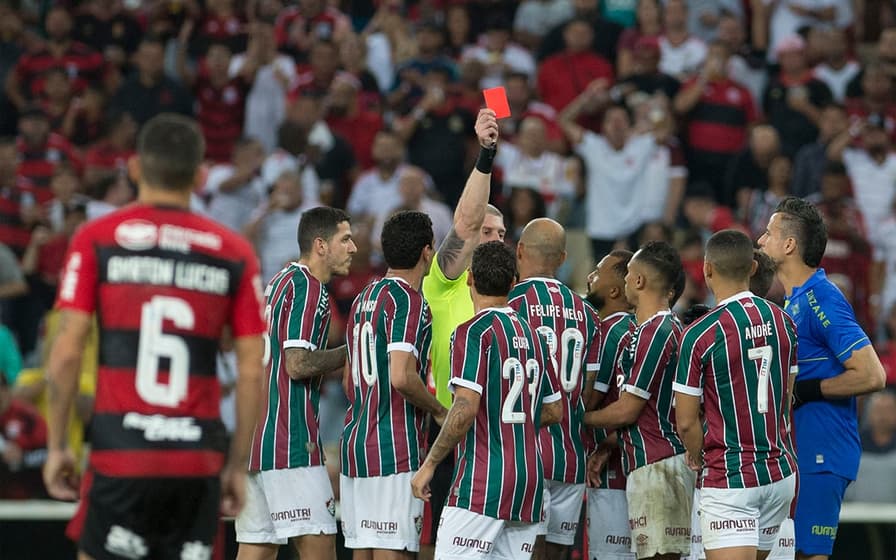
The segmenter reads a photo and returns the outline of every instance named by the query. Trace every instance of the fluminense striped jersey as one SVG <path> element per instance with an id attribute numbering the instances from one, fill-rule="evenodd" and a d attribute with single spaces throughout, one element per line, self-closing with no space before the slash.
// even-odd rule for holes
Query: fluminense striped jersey
<path id="1" fill-rule="evenodd" d="M 601 345 L 598 374 L 593 389 L 606 394 L 603 400 L 602 406 L 607 406 L 618 399 L 619 387 L 624 381 L 624 376 L 621 372 L 621 365 L 620 360 L 623 353 L 628 346 L 631 334 L 630 330 L 634 324 L 634 314 L 619 312 L 604 318 L 600 323 L 601 335 Z M 607 466 L 601 474 L 601 480 L 598 488 L 607 489 L 626 490 L 626 478 L 622 463 L 622 457 L 621 448 L 617 447 L 610 456 L 607 462 Z M 595 440 L 598 444 L 607 438 L 607 431 L 603 429 L 595 429 L 594 434 Z"/>
<path id="2" fill-rule="evenodd" d="M 531 523 L 540 521 L 542 516 L 544 477 L 537 436 L 542 404 L 560 400 L 559 383 L 547 354 L 546 342 L 510 308 L 482 309 L 470 320 L 460 325 L 452 335 L 450 388 L 463 387 L 475 391 L 482 396 L 472 427 L 458 445 L 453 484 L 446 505 L 466 509 L 492 518 Z"/>
<path id="3" fill-rule="evenodd" d="M 330 321 L 329 297 L 326 288 L 314 277 L 306 266 L 292 262 L 273 277 L 265 291 L 265 316 L 268 326 L 265 348 L 267 383 L 262 410 L 263 417 L 257 423 L 250 454 L 249 469 L 253 471 L 318 466 L 324 463 L 319 431 L 320 378 L 293 382 L 287 373 L 285 353 L 288 348 L 306 349 L 311 351 L 326 348 Z"/>
<path id="4" fill-rule="evenodd" d="M 585 482 L 586 450 L 584 445 L 582 420 L 585 410 L 583 395 L 587 372 L 597 372 L 600 340 L 599 320 L 592 307 L 566 286 L 553 278 L 531 278 L 518 283 L 510 292 L 508 304 L 544 338 L 562 389 L 563 417 L 560 422 L 539 431 L 542 450 L 542 461 L 546 479 L 569 483 L 581 484 Z"/>
<path id="5" fill-rule="evenodd" d="M 348 344 L 350 374 L 348 384 L 350 403 L 346 416 L 341 448 L 342 474 L 357 478 L 383 476 L 417 470 L 421 461 L 424 442 L 422 426 L 425 413 L 406 400 L 391 384 L 389 354 L 394 351 L 414 353 L 417 369 L 425 385 L 431 341 L 431 313 L 422 295 L 401 278 L 387 277 L 369 283 L 353 302 L 346 328 Z"/>
<path id="6" fill-rule="evenodd" d="M 629 392 L 647 401 L 636 423 L 621 429 L 620 434 L 623 453 L 623 463 L 626 474 L 635 469 L 684 452 L 684 447 L 675 429 L 672 385 L 675 380 L 680 336 L 682 331 L 681 324 L 671 311 L 662 311 L 639 325 L 633 328 L 628 348 L 622 353 L 621 362 L 624 381 L 620 387 L 621 392 Z"/>
<path id="7" fill-rule="evenodd" d="M 675 389 L 679 393 L 703 397 L 705 421 L 703 486 L 718 488 L 751 488 L 765 485 L 784 479 L 795 471 L 796 463 L 790 449 L 790 404 L 787 397 L 790 375 L 795 375 L 797 368 L 797 335 L 793 322 L 783 309 L 749 292 L 742 292 L 726 299 L 683 332 Z"/>

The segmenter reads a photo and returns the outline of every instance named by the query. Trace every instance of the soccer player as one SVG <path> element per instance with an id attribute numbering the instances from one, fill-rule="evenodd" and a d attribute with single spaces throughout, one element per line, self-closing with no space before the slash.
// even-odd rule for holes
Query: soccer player
<path id="1" fill-rule="evenodd" d="M 406 211 L 394 214 L 385 223 L 381 235 L 383 254 L 389 268 L 385 277 L 367 284 L 353 303 L 346 326 L 349 356 L 343 376 L 343 383 L 350 402 L 342 439 L 342 467 L 340 486 L 343 531 L 347 548 L 355 548 L 354 559 L 412 558 L 419 548 L 423 503 L 412 495 L 410 481 L 422 461 L 424 444 L 423 421 L 427 412 L 440 424 L 447 411 L 427 389 L 425 382 L 431 341 L 431 315 L 419 288 L 434 256 L 431 219 L 422 212 Z"/>
<path id="2" fill-rule="evenodd" d="M 250 455 L 247 503 L 235 524 L 240 560 L 276 559 L 279 546 L 290 540 L 301 558 L 335 558 L 335 499 L 324 462 L 319 430 L 320 385 L 322 376 L 345 366 L 346 346 L 327 350 L 330 321 L 330 308 L 325 284 L 334 275 L 348 274 L 355 248 L 349 216 L 343 211 L 325 206 L 306 210 L 299 221 L 297 237 L 301 258 L 276 274 L 265 290 L 265 316 L 269 324 L 265 347 L 267 404 L 256 428 Z"/>
<path id="3" fill-rule="evenodd" d="M 541 518 L 544 478 L 537 433 L 540 426 L 558 422 L 562 413 L 561 396 L 546 341 L 508 306 L 508 295 L 515 280 L 516 271 L 513 252 L 499 240 L 481 245 L 474 252 L 468 278 L 476 312 L 473 318 L 459 326 L 452 337 L 451 354 L 452 377 L 449 383 L 455 394 L 454 401 L 440 433 L 412 482 L 414 494 L 425 500 L 433 499 L 429 485 L 437 465 L 457 448 L 457 460 L 452 488 L 438 529 L 435 558 L 530 558 Z"/>
<path id="4" fill-rule="evenodd" d="M 695 471 L 701 471 L 700 518 L 703 545 L 708 560 L 750 560 L 767 558 L 781 523 L 786 517 L 795 493 L 796 463 L 789 446 L 790 387 L 797 368 L 795 326 L 783 309 L 749 292 L 750 277 L 756 266 L 751 239 L 738 230 L 723 230 L 710 237 L 705 250 L 704 276 L 719 304 L 688 327 L 683 334 L 674 390 L 676 402 L 676 427 L 687 449 L 689 463 Z"/>
<path id="5" fill-rule="evenodd" d="M 95 312 L 100 326 L 99 365 L 89 468 L 94 475 L 79 508 L 87 510 L 79 545 L 83 558 L 209 558 L 219 513 L 238 515 L 245 501 L 248 454 L 260 398 L 264 326 L 258 261 L 248 243 L 235 232 L 189 211 L 190 194 L 200 181 L 204 142 L 195 121 L 166 113 L 147 121 L 138 138 L 137 157 L 128 162 L 131 174 L 139 181 L 139 202 L 83 226 L 72 239 L 57 300 L 62 324 L 49 358 L 49 452 L 43 475 L 49 492 L 58 499 L 77 499 L 74 458 L 65 446 L 69 414 L 77 386 L 81 353 Z M 220 336 L 226 327 L 233 333 L 238 365 L 236 429 L 225 464 L 225 429 L 219 417 L 220 390 L 214 369 Z"/>
<path id="6" fill-rule="evenodd" d="M 625 490 L 626 481 L 616 431 L 595 430 L 595 442 L 599 445 L 589 460 L 589 487 L 586 492 L 589 557 L 593 560 L 630 560 L 635 557 L 631 552 L 631 534 Z M 598 312 L 600 319 L 601 341 L 598 371 L 591 400 L 588 404 L 589 411 L 600 405 L 607 406 L 618 398 L 617 375 L 621 374 L 619 359 L 629 343 L 631 329 L 634 324 L 634 316 L 631 312 L 631 306 L 625 296 L 625 278 L 632 253 L 626 250 L 614 250 L 602 259 L 588 278 L 588 300 Z"/>
<path id="7" fill-rule="evenodd" d="M 592 388 L 597 369 L 600 339 L 599 320 L 591 307 L 575 293 L 556 279 L 556 272 L 566 259 L 566 235 L 562 226 L 554 220 L 541 218 L 532 221 L 523 228 L 517 247 L 517 264 L 520 281 L 509 293 L 509 304 L 547 343 L 550 359 L 560 381 L 563 411 L 561 422 L 539 432 L 545 478 L 545 523 L 541 530 L 545 533 L 545 553 L 547 558 L 562 558 L 575 540 L 585 489 L 586 453 L 582 437 L 582 418 L 585 412 L 585 402 Z"/>
<path id="8" fill-rule="evenodd" d="M 793 423 L 799 472 L 799 484 L 794 521 L 798 558 L 824 559 L 831 555 L 838 525 L 840 508 L 846 487 L 856 477 L 861 453 L 856 411 L 856 396 L 879 390 L 885 386 L 885 373 L 878 357 L 868 338 L 856 321 L 853 311 L 837 287 L 828 280 L 823 269 L 818 268 L 826 247 L 827 235 L 821 216 L 812 204 L 797 198 L 787 198 L 779 204 L 759 242 L 760 248 L 775 262 L 778 277 L 785 289 L 785 309 L 794 320 L 799 334 L 799 369 L 793 391 L 794 403 Z"/>
<path id="9" fill-rule="evenodd" d="M 681 260 L 675 249 L 665 242 L 648 242 L 629 261 L 625 284 L 626 299 L 634 306 L 637 326 L 632 332 L 629 345 L 620 358 L 619 398 L 607 407 L 586 414 L 585 423 L 594 427 L 619 430 L 627 482 L 626 494 L 634 550 L 639 558 L 676 559 L 690 551 L 690 524 L 695 475 L 685 464 L 683 444 L 675 431 L 672 388 L 677 360 L 681 326 L 669 308 L 669 302 L 682 268 Z M 657 496 L 666 497 L 658 503 Z"/>
<path id="10" fill-rule="evenodd" d="M 483 108 L 478 114 L 475 130 L 480 146 L 480 152 L 474 169 L 470 175 L 455 210 L 453 227 L 439 248 L 423 283 L 423 292 L 432 313 L 432 340 L 430 389 L 445 407 L 450 407 L 452 400 L 449 384 L 451 369 L 449 360 L 451 335 L 456 327 L 473 316 L 474 310 L 467 279 L 472 253 L 479 244 L 496 240 L 503 240 L 506 230 L 501 212 L 488 203 L 490 193 L 492 164 L 497 150 L 498 126 L 494 111 Z M 447 497 L 453 471 L 453 456 L 449 456 L 439 466 L 432 482 L 433 499 L 426 503 L 425 526 L 422 538 L 421 560 L 431 559 L 441 511 Z M 428 442 L 432 443 L 438 435 L 439 425 L 429 423 Z"/>

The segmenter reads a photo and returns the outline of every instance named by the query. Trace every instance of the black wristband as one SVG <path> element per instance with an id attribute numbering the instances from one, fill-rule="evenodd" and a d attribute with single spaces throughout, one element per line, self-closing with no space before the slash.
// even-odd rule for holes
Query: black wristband
<path id="1" fill-rule="evenodd" d="M 822 379 L 810 379 L 795 382 L 793 390 L 793 394 L 794 408 L 797 408 L 803 404 L 814 401 L 825 400 L 821 387 Z"/>
<path id="2" fill-rule="evenodd" d="M 496 154 L 496 147 L 487 148 L 480 146 L 479 154 L 475 166 L 476 169 L 482 173 L 489 174 L 492 172 L 493 160 Z"/>

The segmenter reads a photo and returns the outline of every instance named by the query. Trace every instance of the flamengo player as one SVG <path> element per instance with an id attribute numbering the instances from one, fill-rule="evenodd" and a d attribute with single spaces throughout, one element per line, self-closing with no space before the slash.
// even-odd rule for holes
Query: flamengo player
<path id="1" fill-rule="evenodd" d="M 545 339 L 553 367 L 560 381 L 563 411 L 561 422 L 539 432 L 545 478 L 545 523 L 541 531 L 546 533 L 546 558 L 561 558 L 575 541 L 585 489 L 586 453 L 582 437 L 585 403 L 597 369 L 600 338 L 599 321 L 591 307 L 571 290 L 556 279 L 556 272 L 565 260 L 566 235 L 562 226 L 553 220 L 542 218 L 531 221 L 523 230 L 517 246 L 517 264 L 521 281 L 510 291 L 508 304 Z"/>
<path id="2" fill-rule="evenodd" d="M 384 259 L 389 267 L 386 277 L 368 284 L 354 301 L 347 325 L 349 359 L 346 365 L 343 383 L 350 403 L 342 440 L 342 473 L 340 479 L 342 522 L 347 547 L 355 549 L 354 559 L 412 558 L 419 548 L 423 503 L 411 494 L 410 481 L 422 461 L 424 439 L 423 420 L 427 412 L 440 424 L 447 411 L 425 387 L 431 337 L 431 319 L 428 307 L 420 292 L 422 280 L 429 268 L 434 254 L 432 224 L 425 213 L 406 211 L 391 216 L 384 224 L 381 236 Z"/>
<path id="3" fill-rule="evenodd" d="M 684 447 L 675 431 L 672 386 L 676 369 L 681 326 L 669 308 L 670 297 L 682 273 L 681 259 L 675 249 L 665 242 L 648 242 L 629 261 L 625 287 L 626 299 L 634 306 L 637 326 L 632 333 L 629 347 L 620 358 L 622 373 L 618 399 L 605 408 L 585 414 L 585 424 L 619 430 L 627 479 L 626 493 L 634 550 L 639 558 L 655 558 L 675 560 L 690 552 L 690 527 L 695 475 L 684 462 Z M 657 496 L 665 496 L 658 503 Z"/>
<path id="4" fill-rule="evenodd" d="M 412 483 L 415 496 L 428 500 L 431 496 L 429 485 L 438 464 L 457 448 L 457 459 L 452 487 L 438 528 L 435 560 L 491 557 L 511 559 L 530 558 L 543 511 L 542 503 L 544 479 L 537 434 L 539 426 L 556 423 L 562 414 L 561 395 L 545 341 L 507 305 L 507 297 L 515 280 L 516 271 L 513 252 L 501 242 L 493 241 L 479 246 L 474 251 L 468 278 L 475 309 L 474 317 L 457 328 L 452 336 L 450 386 L 454 392 L 454 401 L 440 433 Z"/>
<path id="5" fill-rule="evenodd" d="M 249 478 L 246 507 L 236 520 L 236 538 L 240 544 L 239 560 L 275 559 L 280 545 L 291 539 L 301 558 L 335 558 L 335 500 L 324 460 L 319 431 L 320 377 L 345 366 L 346 347 L 326 349 L 330 324 L 330 307 L 325 283 L 335 274 L 347 275 L 355 250 L 349 217 L 344 211 L 327 207 L 317 207 L 304 212 L 299 222 L 297 236 L 301 258 L 276 274 L 265 290 L 265 316 L 269 323 L 265 347 L 267 381 L 266 394 L 267 405 L 256 428 L 249 461 Z"/>
<path id="6" fill-rule="evenodd" d="M 226 228 L 189 211 L 190 194 L 199 180 L 204 143 L 194 120 L 165 113 L 150 120 L 140 132 L 137 157 L 128 163 L 140 186 L 138 203 L 83 226 L 72 239 L 58 298 L 63 324 L 49 356 L 49 453 L 43 476 L 50 494 L 59 499 L 75 499 L 74 458 L 65 448 L 66 424 L 77 385 L 82 350 L 95 312 L 100 326 L 99 364 L 90 468 L 94 475 L 80 506 L 87 513 L 79 545 L 83 558 L 209 558 L 220 506 L 225 515 L 238 515 L 245 498 L 246 464 L 257 411 L 263 366 L 261 291 L 258 262 L 246 240 Z M 225 429 L 219 418 L 220 391 L 214 366 L 222 329 L 232 328 L 238 364 L 236 429 L 225 466 Z"/>
<path id="7" fill-rule="evenodd" d="M 631 551 L 631 535 L 626 497 L 626 481 L 616 431 L 594 430 L 598 448 L 589 460 L 587 507 L 588 555 L 591 560 L 629 560 L 635 558 Z M 630 343 L 630 331 L 634 325 L 634 316 L 625 295 L 625 278 L 632 253 L 626 250 L 614 250 L 600 261 L 588 279 L 588 302 L 596 308 L 600 317 L 601 341 L 598 370 L 591 401 L 587 405 L 589 410 L 601 405 L 606 406 L 618 399 L 618 378 L 622 373 L 619 363 L 621 356 Z"/>
<path id="8" fill-rule="evenodd" d="M 786 517 L 794 496 L 796 463 L 789 446 L 791 385 L 797 369 L 795 325 L 783 310 L 749 291 L 750 276 L 755 268 L 752 241 L 740 231 L 724 230 L 713 235 L 706 244 L 704 275 L 719 304 L 689 326 L 683 334 L 675 385 L 677 429 L 686 447 L 690 463 L 695 470 L 701 471 L 700 513 L 703 542 L 708 560 L 761 560 L 767 557 L 773 546 L 780 524 Z"/>

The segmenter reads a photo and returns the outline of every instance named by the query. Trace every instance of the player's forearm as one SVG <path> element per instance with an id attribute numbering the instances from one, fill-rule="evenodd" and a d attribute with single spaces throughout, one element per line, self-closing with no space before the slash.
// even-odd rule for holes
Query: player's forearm
<path id="1" fill-rule="evenodd" d="M 638 419 L 636 414 L 633 418 L 630 411 L 621 406 L 618 400 L 599 410 L 589 412 L 584 415 L 583 422 L 587 425 L 596 428 L 602 428 L 610 430 L 624 427 L 633 423 Z"/>
<path id="2" fill-rule="evenodd" d="M 687 421 L 679 423 L 677 419 L 677 431 L 688 453 L 696 460 L 702 456 L 703 443 L 704 439 L 702 426 L 698 418 L 696 421 Z"/>
<path id="3" fill-rule="evenodd" d="M 476 412 L 472 403 L 462 396 L 455 396 L 452 406 L 448 413 L 439 433 L 428 454 L 425 461 L 433 466 L 440 464 L 456 447 L 471 428 L 474 421 Z"/>
<path id="4" fill-rule="evenodd" d="M 63 450 L 67 445 L 68 421 L 78 387 L 81 358 L 81 352 L 79 347 L 61 348 L 55 345 L 50 356 L 47 368 L 47 391 L 48 399 L 47 442 L 48 448 L 54 450 Z"/>
<path id="5" fill-rule="evenodd" d="M 398 392 L 409 402 L 416 407 L 434 416 L 443 416 L 446 412 L 445 407 L 429 392 L 421 379 L 417 375 L 409 376 L 408 382 L 400 386 L 395 387 Z"/>
<path id="6" fill-rule="evenodd" d="M 235 388 L 236 414 L 236 423 L 228 461 L 232 466 L 247 467 L 249 452 L 259 409 L 264 368 L 262 363 L 263 345 L 260 337 L 242 337 L 235 340 L 238 375 Z"/>
<path id="7" fill-rule="evenodd" d="M 563 409 L 562 404 L 558 401 L 555 402 L 544 404 L 542 408 L 539 427 L 544 427 L 559 423 L 561 421 L 563 414 Z"/>
<path id="8" fill-rule="evenodd" d="M 334 349 L 310 351 L 305 349 L 287 349 L 286 356 L 286 366 L 289 377 L 294 380 L 305 380 L 327 374 L 335 370 L 342 368 L 346 360 L 346 347 L 344 345 Z"/>
<path id="9" fill-rule="evenodd" d="M 876 366 L 869 364 L 869 367 L 860 369 L 848 369 L 836 377 L 826 379 L 821 382 L 821 390 L 825 399 L 841 399 L 875 392 L 884 388 L 886 375 L 878 360 Z"/>

